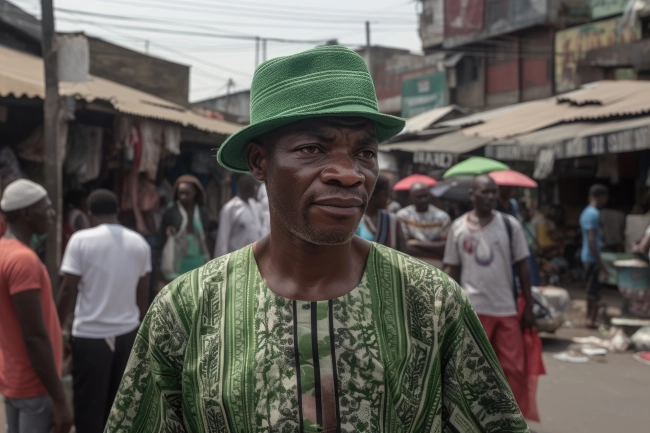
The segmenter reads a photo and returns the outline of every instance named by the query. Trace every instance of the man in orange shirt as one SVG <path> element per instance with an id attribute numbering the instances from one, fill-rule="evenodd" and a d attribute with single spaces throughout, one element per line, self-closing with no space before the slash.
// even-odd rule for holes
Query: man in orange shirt
<path id="1" fill-rule="evenodd" d="M 50 433 L 53 419 L 56 433 L 68 433 L 72 423 L 72 415 L 67 405 L 61 380 L 62 342 L 60 326 L 47 270 L 33 250 L 28 246 L 33 235 L 46 233 L 49 221 L 54 213 L 46 192 L 40 185 L 22 179 L 14 182 L 5 189 L 0 205 L 7 221 L 7 229 L 0 241 L 0 392 L 5 398 L 7 433 Z"/>

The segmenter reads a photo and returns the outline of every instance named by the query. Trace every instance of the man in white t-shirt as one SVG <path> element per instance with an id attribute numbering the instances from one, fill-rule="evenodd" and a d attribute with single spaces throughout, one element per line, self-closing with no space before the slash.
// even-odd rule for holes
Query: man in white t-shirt
<path id="1" fill-rule="evenodd" d="M 214 256 L 217 257 L 236 251 L 260 239 L 263 235 L 263 220 L 260 214 L 260 206 L 256 199 L 259 186 L 257 182 L 252 176 L 245 174 L 240 177 L 238 183 L 238 194 L 225 205 L 220 212 L 219 226 L 217 239 Z"/>
<path id="2" fill-rule="evenodd" d="M 75 304 L 72 332 L 72 366 L 74 397 L 75 426 L 78 433 L 103 433 L 107 418 L 127 363 L 140 323 L 148 308 L 148 286 L 151 269 L 150 247 L 141 235 L 120 225 L 117 216 L 119 206 L 117 197 L 109 190 L 97 190 L 87 199 L 92 228 L 76 232 L 71 238 L 65 252 L 61 268 L 64 277 L 57 305 L 62 325 Z"/>
<path id="3" fill-rule="evenodd" d="M 412 204 L 398 211 L 397 216 L 402 226 L 402 230 L 407 238 L 407 246 L 410 254 L 419 258 L 440 260 L 445 248 L 445 242 L 451 219 L 447 213 L 431 204 L 431 195 L 427 186 L 422 183 L 415 183 L 410 190 L 409 197 Z"/>
<path id="4" fill-rule="evenodd" d="M 509 215 L 495 211 L 498 194 L 498 188 L 492 177 L 481 175 L 475 178 L 470 194 L 474 209 L 454 221 L 448 234 L 444 258 L 445 271 L 461 285 L 478 316 L 494 349 L 515 397 L 521 407 L 527 400 L 527 382 L 522 328 L 534 326 L 533 304 L 527 260 L 529 251 L 525 236 L 517 219 Z M 518 316 L 513 266 L 518 277 L 526 306 L 522 320 Z"/>

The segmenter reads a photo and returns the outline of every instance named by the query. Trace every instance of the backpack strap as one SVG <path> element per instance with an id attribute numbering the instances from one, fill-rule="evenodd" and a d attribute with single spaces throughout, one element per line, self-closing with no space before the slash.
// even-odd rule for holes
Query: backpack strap
<path id="1" fill-rule="evenodd" d="M 514 270 L 514 249 L 512 245 L 513 241 L 513 231 L 511 222 L 509 219 L 507 214 L 500 212 L 503 221 L 505 225 L 508 236 L 508 242 L 510 254 L 510 258 L 512 271 L 513 283 L 513 293 L 515 304 L 517 304 L 518 296 L 518 289 L 516 280 L 516 276 Z"/>

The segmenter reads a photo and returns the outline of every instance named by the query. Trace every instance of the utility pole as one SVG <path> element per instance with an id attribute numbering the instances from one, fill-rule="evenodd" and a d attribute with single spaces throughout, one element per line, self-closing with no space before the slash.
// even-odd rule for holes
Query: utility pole
<path id="1" fill-rule="evenodd" d="M 371 46 L 371 38 L 370 21 L 366 21 L 365 23 L 366 31 L 366 62 L 371 75 L 372 77 L 373 71 L 372 65 Z"/>
<path id="2" fill-rule="evenodd" d="M 145 53 L 148 54 L 149 54 L 150 41 L 149 40 L 145 40 Z"/>
<path id="3" fill-rule="evenodd" d="M 62 224 L 62 151 L 58 143 L 58 127 L 60 104 L 58 81 L 58 46 L 55 32 L 53 6 L 53 0 L 41 0 L 42 16 L 41 20 L 42 30 L 42 53 L 44 62 L 45 88 L 44 115 L 44 139 L 45 161 L 44 166 L 45 186 L 56 214 L 56 219 L 48 226 L 46 250 L 46 263 L 53 287 L 58 290 L 59 266 L 61 258 Z"/>
<path id="4" fill-rule="evenodd" d="M 231 113 L 229 111 L 229 109 L 231 98 L 231 89 L 234 85 L 235 84 L 231 77 L 230 79 L 229 77 L 227 84 L 227 92 L 226 107 L 224 111 L 227 113 Z"/>
<path id="5" fill-rule="evenodd" d="M 255 53 L 255 68 L 257 69 L 258 65 L 259 67 L 260 49 L 260 37 L 258 36 L 256 36 L 255 41 L 255 48 L 256 46 Z"/>
<path id="6" fill-rule="evenodd" d="M 262 42 L 262 62 L 265 62 L 267 59 L 267 39 L 263 39 Z"/>

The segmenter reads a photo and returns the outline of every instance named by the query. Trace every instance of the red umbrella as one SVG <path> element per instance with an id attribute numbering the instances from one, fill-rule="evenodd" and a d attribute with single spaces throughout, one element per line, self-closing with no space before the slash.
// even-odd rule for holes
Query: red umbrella
<path id="1" fill-rule="evenodd" d="M 414 184 L 418 183 L 422 183 L 426 186 L 429 187 L 433 186 L 437 184 L 436 180 L 428 176 L 419 174 L 414 174 L 405 178 L 404 178 L 397 182 L 393 188 L 394 191 L 405 191 L 409 190 Z"/>
<path id="2" fill-rule="evenodd" d="M 537 188 L 538 184 L 534 180 L 527 176 L 521 173 L 514 170 L 503 170 L 501 171 L 494 171 L 489 173 L 489 176 L 500 186 L 508 186 L 528 188 Z"/>

